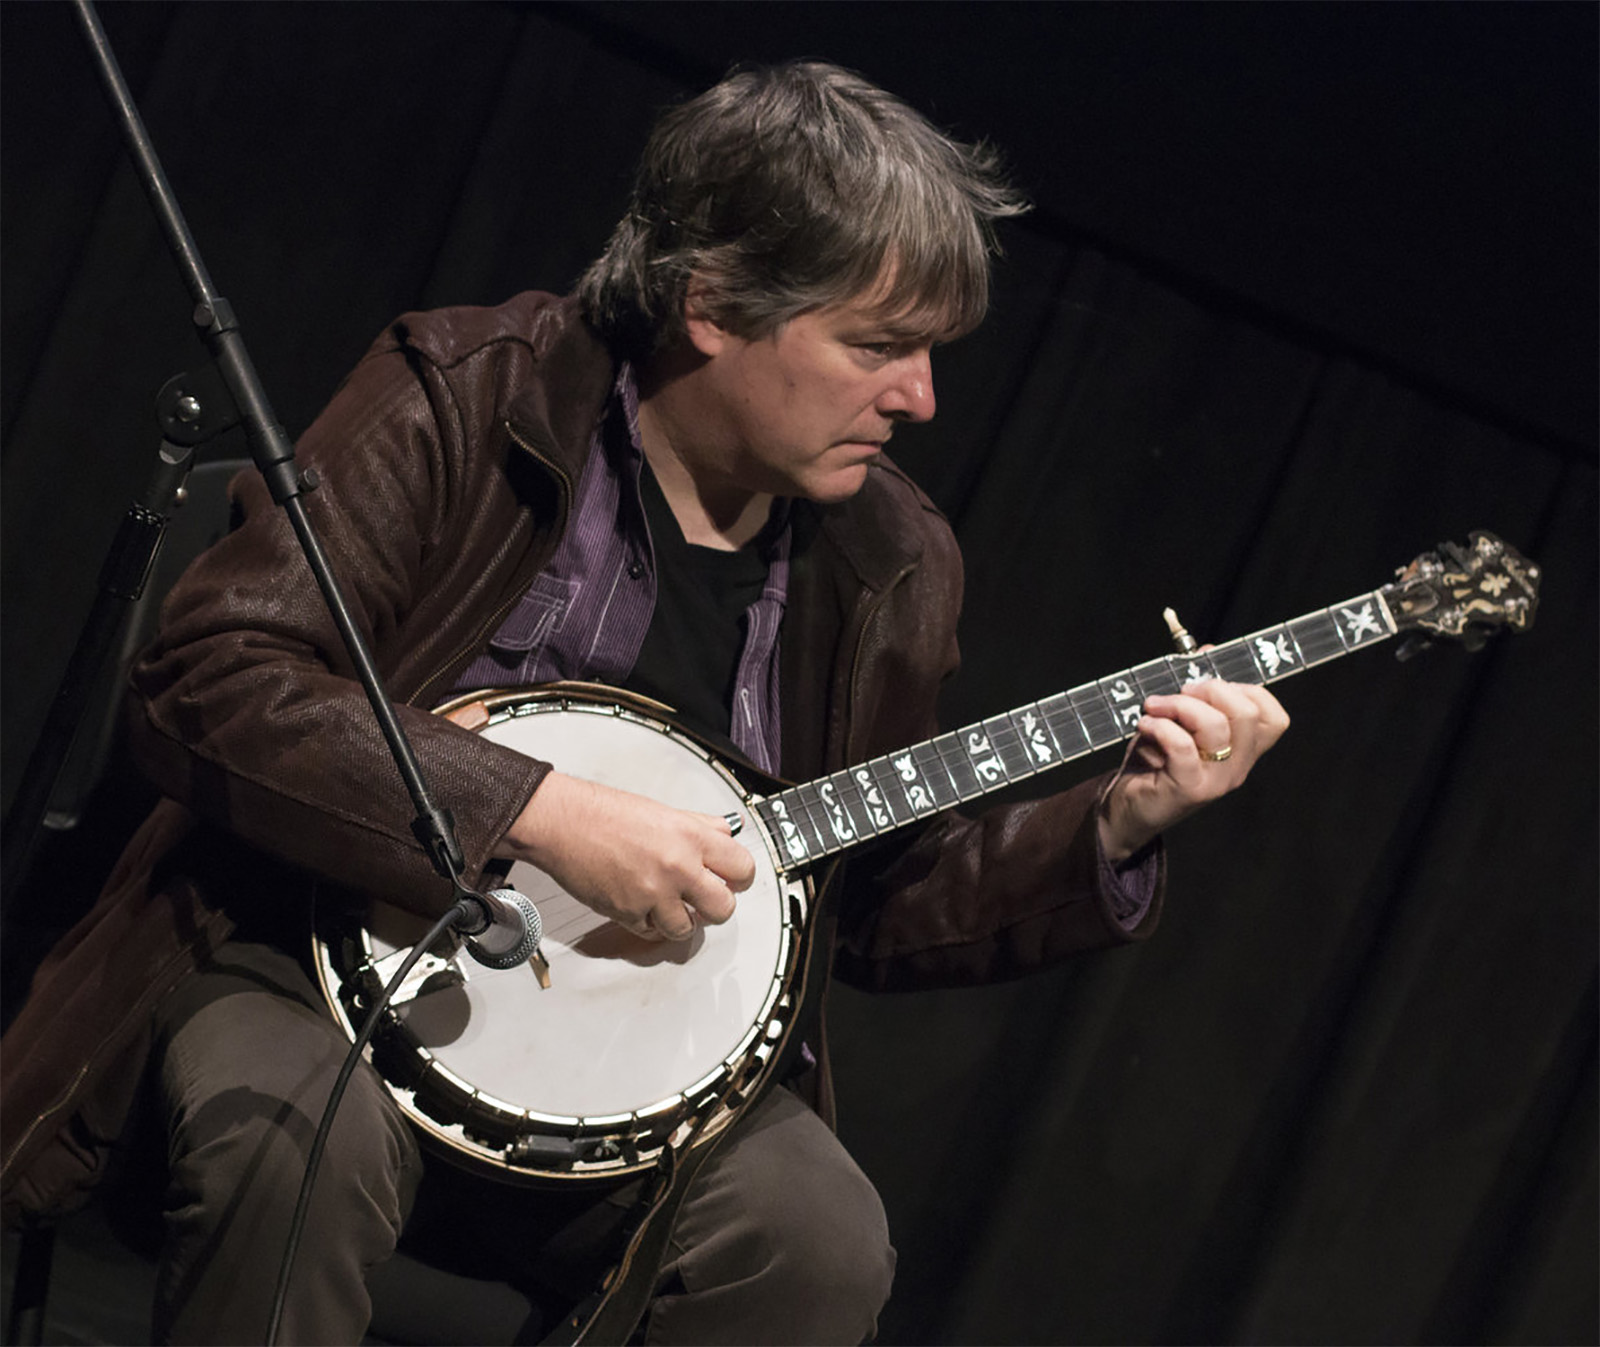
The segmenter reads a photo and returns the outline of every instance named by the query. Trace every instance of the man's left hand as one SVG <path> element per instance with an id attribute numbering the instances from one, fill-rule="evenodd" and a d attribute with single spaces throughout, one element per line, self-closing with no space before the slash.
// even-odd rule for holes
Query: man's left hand
<path id="1" fill-rule="evenodd" d="M 1120 862 L 1153 840 L 1158 834 L 1203 805 L 1237 788 L 1289 725 L 1289 717 L 1275 697 L 1263 687 L 1209 680 L 1185 685 L 1178 694 L 1149 697 L 1122 770 L 1102 801 L 1099 821 L 1101 845 L 1109 861 Z"/>

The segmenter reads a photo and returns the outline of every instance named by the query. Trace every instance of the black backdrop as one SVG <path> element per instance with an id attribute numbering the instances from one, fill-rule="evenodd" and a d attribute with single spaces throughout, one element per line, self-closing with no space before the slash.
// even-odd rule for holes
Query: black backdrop
<path id="1" fill-rule="evenodd" d="M 1040 209 L 1009 231 L 987 329 L 940 354 L 940 416 L 897 454 L 953 518 L 970 564 L 964 675 L 948 701 L 952 721 L 1032 699 L 1161 652 L 1165 603 L 1205 638 L 1222 639 L 1375 586 L 1423 547 L 1488 526 L 1543 563 L 1547 588 L 1537 630 L 1478 655 L 1438 649 L 1402 666 L 1374 652 L 1282 687 L 1296 726 L 1243 793 L 1172 835 L 1172 897 L 1159 938 L 1014 984 L 944 995 L 831 997 L 845 1138 L 884 1193 L 902 1262 L 884 1341 L 1594 1341 L 1596 1337 L 1596 9 L 1588 5 L 1365 6 L 108 4 L 102 14 L 218 286 L 233 302 L 283 422 L 301 429 L 382 323 L 401 309 L 566 286 L 607 233 L 653 110 L 742 60 L 818 54 L 856 67 L 958 129 L 1002 144 Z M 201 360 L 178 285 L 61 4 L 0 5 L 4 282 L 4 777 L 8 799 L 93 588 L 98 559 L 156 446 L 148 409 L 161 381 Z M 62 915 L 88 901 L 81 887 L 53 894 Z"/>

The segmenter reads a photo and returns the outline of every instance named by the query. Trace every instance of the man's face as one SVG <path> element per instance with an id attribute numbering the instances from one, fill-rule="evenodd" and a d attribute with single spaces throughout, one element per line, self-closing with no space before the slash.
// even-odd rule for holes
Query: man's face
<path id="1" fill-rule="evenodd" d="M 715 428 L 720 472 L 745 490 L 783 496 L 800 496 L 824 503 L 846 500 L 864 485 L 868 465 L 880 452 L 898 421 L 927 421 L 936 411 L 930 359 L 935 336 L 914 324 L 885 317 L 881 304 L 869 296 L 802 314 L 767 336 L 753 340 L 739 337 L 704 320 L 690 319 L 691 338 L 707 360 L 702 372 L 711 395 L 707 429 Z"/>

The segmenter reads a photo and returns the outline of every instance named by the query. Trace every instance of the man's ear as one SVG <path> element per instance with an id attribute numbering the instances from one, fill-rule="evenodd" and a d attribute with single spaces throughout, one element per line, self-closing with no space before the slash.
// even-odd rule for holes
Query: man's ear
<path id="1" fill-rule="evenodd" d="M 684 315 L 685 331 L 692 346 L 702 355 L 708 358 L 716 356 L 726 345 L 730 335 L 708 312 L 706 303 L 707 287 L 700 277 L 691 275 L 684 298 Z"/>

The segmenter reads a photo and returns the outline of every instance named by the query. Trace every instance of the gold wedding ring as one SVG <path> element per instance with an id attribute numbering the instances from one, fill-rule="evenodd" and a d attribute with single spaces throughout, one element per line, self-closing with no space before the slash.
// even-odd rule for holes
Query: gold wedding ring
<path id="1" fill-rule="evenodd" d="M 1203 749 L 1198 750 L 1199 756 L 1203 761 L 1214 762 L 1222 762 L 1231 757 L 1233 750 L 1231 745 L 1226 745 L 1215 751 Z"/>

